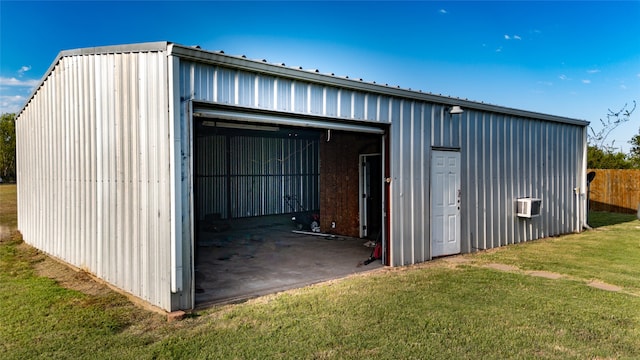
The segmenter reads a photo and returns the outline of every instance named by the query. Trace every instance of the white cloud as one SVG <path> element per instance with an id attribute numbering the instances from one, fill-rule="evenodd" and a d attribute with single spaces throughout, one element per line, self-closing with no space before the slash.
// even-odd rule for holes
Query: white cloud
<path id="1" fill-rule="evenodd" d="M 505 34 L 504 37 L 505 40 L 510 40 L 511 39 L 510 36 Z"/>
<path id="2" fill-rule="evenodd" d="M 569 80 L 569 79 L 566 75 L 562 74 L 559 76 L 559 79 L 564 80 Z"/>
<path id="3" fill-rule="evenodd" d="M 505 40 L 512 40 L 510 39 L 517 40 L 522 40 L 522 38 L 518 35 L 514 35 L 512 36 L 505 34 L 504 37 Z"/>
<path id="4" fill-rule="evenodd" d="M 587 70 L 587 73 L 592 74 L 599 73 L 602 71 L 598 69 L 589 69 L 591 70 Z"/>
<path id="5" fill-rule="evenodd" d="M 24 80 L 18 79 L 14 77 L 8 78 L 4 77 L 0 77 L 0 86 L 5 86 L 26 87 L 34 87 L 38 85 L 38 80 Z"/>
<path id="6" fill-rule="evenodd" d="M 8 96 L 0 96 L 0 113 L 4 114 L 5 113 L 15 113 L 19 111 L 24 104 L 26 98 L 22 96 L 18 95 L 10 95 Z"/>
<path id="7" fill-rule="evenodd" d="M 496 49 L 496 52 L 500 53 L 501 51 L 502 53 L 502 47 L 500 47 Z"/>
<path id="8" fill-rule="evenodd" d="M 441 9 L 440 8 L 439 13 L 443 14 L 447 14 L 448 13 L 446 9 Z"/>
<path id="9" fill-rule="evenodd" d="M 514 34 L 513 39 L 517 40 L 521 40 L 522 39 L 519 35 L 515 35 Z"/>
<path id="10" fill-rule="evenodd" d="M 18 72 L 21 77 L 25 72 L 26 72 L 30 70 L 31 70 L 31 66 L 22 66 Z"/>
<path id="11" fill-rule="evenodd" d="M 621 84 L 620 87 L 621 90 L 627 90 L 627 86 L 623 84 Z"/>
<path id="12" fill-rule="evenodd" d="M 591 82 L 591 80 L 587 79 L 583 79 L 582 82 L 584 84 L 590 84 Z"/>

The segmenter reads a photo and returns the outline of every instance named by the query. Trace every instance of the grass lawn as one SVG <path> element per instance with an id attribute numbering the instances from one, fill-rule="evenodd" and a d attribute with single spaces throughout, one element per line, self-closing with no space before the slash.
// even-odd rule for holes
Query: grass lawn
<path id="1" fill-rule="evenodd" d="M 515 265 L 524 270 L 543 270 L 572 276 L 585 281 L 596 280 L 624 287 L 628 291 L 640 296 L 640 224 L 635 215 L 620 214 L 596 213 L 591 216 L 593 226 L 597 226 L 594 230 L 578 234 L 566 235 L 561 237 L 549 238 L 502 248 L 477 255 L 474 259 L 483 262 L 494 262 Z M 616 223 L 614 225 L 605 226 L 609 223 Z"/>
<path id="2" fill-rule="evenodd" d="M 598 213 L 601 223 L 595 231 L 536 241 L 454 258 L 445 258 L 416 266 L 388 269 L 255 299 L 241 304 L 221 306 L 198 312 L 180 322 L 167 323 L 164 317 L 138 308 L 121 295 L 108 291 L 91 294 L 65 288 L 53 280 L 38 275 L 37 269 L 51 260 L 21 241 L 19 235 L 6 236 L 0 245 L 0 351 L 3 359 L 46 358 L 146 358 L 317 359 L 459 359 L 547 358 L 552 359 L 640 359 L 640 221 Z M 0 224 L 15 226 L 15 207 L 7 205 L 15 194 L 15 187 L 0 186 Z M 622 287 L 621 291 L 607 291 L 587 286 L 594 279 Z M 527 270 L 543 270 L 565 275 L 556 280 L 527 275 Z M 497 264 L 512 265 L 511 271 L 497 270 L 486 265 Z"/>
<path id="3" fill-rule="evenodd" d="M 5 232 L 11 229 L 15 229 L 17 226 L 17 215 L 16 211 L 17 207 L 16 188 L 16 185 L 0 184 L 0 235 L 2 234 L 2 230 L 3 226 L 6 229 Z"/>

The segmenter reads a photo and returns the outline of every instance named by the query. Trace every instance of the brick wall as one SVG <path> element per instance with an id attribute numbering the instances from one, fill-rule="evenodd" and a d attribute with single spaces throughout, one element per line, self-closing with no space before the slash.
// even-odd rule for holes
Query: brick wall
<path id="1" fill-rule="evenodd" d="M 359 237 L 359 154 L 381 153 L 380 136 L 372 135 L 332 131 L 329 142 L 327 142 L 327 132 L 320 137 L 320 224 L 322 232 L 355 237 Z M 333 220 L 336 224 L 336 229 L 330 228 Z"/>

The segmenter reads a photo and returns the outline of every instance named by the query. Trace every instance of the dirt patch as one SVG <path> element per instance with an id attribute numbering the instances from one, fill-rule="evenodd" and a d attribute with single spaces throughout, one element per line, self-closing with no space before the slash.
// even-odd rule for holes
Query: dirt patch
<path id="1" fill-rule="evenodd" d="M 443 259 L 444 266 L 445 266 L 450 269 L 457 269 L 461 265 L 472 265 L 474 261 L 467 257 L 459 256 L 451 256 L 453 257 L 448 257 Z"/>
<path id="2" fill-rule="evenodd" d="M 463 264 L 472 262 L 472 259 L 468 258 L 469 257 L 458 256 L 454 256 L 452 257 L 446 258 L 445 261 L 449 263 L 459 264 Z"/>
<path id="3" fill-rule="evenodd" d="M 98 296 L 107 295 L 111 290 L 109 287 L 96 281 L 88 274 L 82 271 L 78 271 L 62 263 L 47 256 L 43 256 L 42 260 L 34 264 L 34 269 L 39 276 L 46 277 L 54 280 L 61 286 L 65 288 L 82 292 L 89 295 Z"/>
<path id="4" fill-rule="evenodd" d="M 564 275 L 552 272 L 544 271 L 527 271 L 526 274 L 532 276 L 540 277 L 549 279 L 553 279 L 553 280 L 562 278 L 565 276 Z"/>
<path id="5" fill-rule="evenodd" d="M 587 285 L 591 287 L 603 290 L 615 292 L 618 292 L 622 290 L 622 288 L 617 286 L 605 283 L 598 281 L 592 281 L 587 284 Z"/>
<path id="6" fill-rule="evenodd" d="M 8 240 L 13 232 L 9 227 L 2 225 L 0 225 L 0 241 L 4 240 Z"/>
<path id="7" fill-rule="evenodd" d="M 519 268 L 515 266 L 503 264 L 493 263 L 489 264 L 483 266 L 485 267 L 502 271 L 506 271 L 511 272 L 520 270 L 519 269 Z"/>
<path id="8" fill-rule="evenodd" d="M 519 268 L 515 266 L 505 264 L 495 263 L 487 264 L 482 267 L 503 271 L 510 272 L 518 272 L 523 273 L 529 276 L 540 277 L 553 280 L 561 279 L 565 279 L 574 281 L 579 280 L 570 276 L 565 275 L 557 273 L 546 271 L 527 271 L 521 272 Z M 595 280 L 590 281 L 586 284 L 591 287 L 603 290 L 615 292 L 619 292 L 623 290 L 623 288 L 615 285 L 609 284 Z"/>

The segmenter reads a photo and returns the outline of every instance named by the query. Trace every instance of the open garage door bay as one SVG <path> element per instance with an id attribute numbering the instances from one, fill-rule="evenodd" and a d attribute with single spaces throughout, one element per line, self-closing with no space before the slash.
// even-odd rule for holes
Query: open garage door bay
<path id="1" fill-rule="evenodd" d="M 354 131 L 358 127 L 346 127 L 349 131 L 308 126 L 294 126 L 288 122 L 252 122 L 236 120 L 236 115 L 217 118 L 209 116 L 193 116 L 193 165 L 194 256 L 195 300 L 197 305 L 231 301 L 322 281 L 381 266 L 379 261 L 366 266 L 359 265 L 371 255 L 371 249 L 362 245 L 369 239 L 361 239 L 359 175 L 360 154 L 382 153 L 382 136 L 366 126 L 364 133 Z M 292 221 L 294 215 L 298 220 L 317 217 L 321 232 L 314 235 L 294 233 L 301 225 Z M 382 203 L 369 210 L 380 214 L 368 217 L 382 223 Z M 383 225 L 370 223 L 370 227 L 381 233 Z M 382 194 L 381 180 L 376 182 L 380 188 L 370 190 Z M 303 231 L 312 232 L 304 220 Z M 379 233 L 366 236 L 375 240 Z"/>

